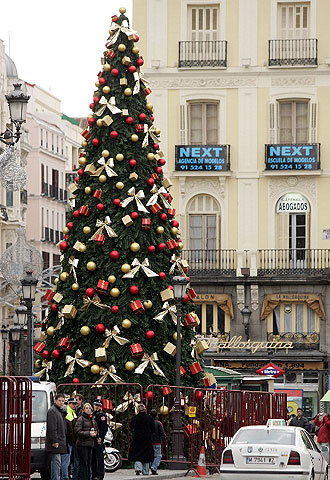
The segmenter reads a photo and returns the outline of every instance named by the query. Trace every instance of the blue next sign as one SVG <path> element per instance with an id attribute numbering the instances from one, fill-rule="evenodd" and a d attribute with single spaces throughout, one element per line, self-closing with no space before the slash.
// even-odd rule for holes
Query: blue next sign
<path id="1" fill-rule="evenodd" d="M 230 169 L 229 159 L 230 145 L 201 145 L 191 146 L 187 145 L 185 146 L 176 146 L 175 166 L 175 170 L 180 171 L 226 171 Z"/>
<path id="2" fill-rule="evenodd" d="M 266 170 L 316 170 L 320 168 L 319 153 L 320 144 L 293 144 L 289 145 L 265 145 L 266 149 L 265 153 L 266 159 Z"/>

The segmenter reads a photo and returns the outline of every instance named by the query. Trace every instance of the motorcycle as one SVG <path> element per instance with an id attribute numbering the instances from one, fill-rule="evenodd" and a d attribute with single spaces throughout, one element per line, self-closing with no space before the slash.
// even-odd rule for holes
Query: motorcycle
<path id="1" fill-rule="evenodd" d="M 104 441 L 103 447 L 104 451 L 104 466 L 106 472 L 114 472 L 120 468 L 122 464 L 122 458 L 120 453 L 117 449 L 112 447 L 113 435 L 110 427 L 108 427 L 108 430 L 105 436 Z"/>

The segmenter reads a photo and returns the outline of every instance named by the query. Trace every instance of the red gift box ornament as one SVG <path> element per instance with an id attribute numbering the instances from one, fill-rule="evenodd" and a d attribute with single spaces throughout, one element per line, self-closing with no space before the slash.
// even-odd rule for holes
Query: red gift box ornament
<path id="1" fill-rule="evenodd" d="M 102 195 L 102 191 L 101 189 L 97 189 L 93 194 L 93 197 L 99 199 L 100 199 Z"/>
<path id="2" fill-rule="evenodd" d="M 151 212 L 155 214 L 159 213 L 162 209 L 162 208 L 157 202 L 150 206 L 150 208 Z"/>
<path id="3" fill-rule="evenodd" d="M 167 395 L 171 394 L 172 393 L 172 389 L 168 386 L 163 386 L 162 388 L 162 392 L 164 396 Z"/>
<path id="4" fill-rule="evenodd" d="M 118 16 L 116 15 L 114 15 L 111 17 L 112 21 L 113 22 L 117 22 L 118 20 Z"/>
<path id="5" fill-rule="evenodd" d="M 167 241 L 167 245 L 170 250 L 173 249 L 177 249 L 179 246 L 178 242 L 177 242 L 173 239 Z"/>
<path id="6" fill-rule="evenodd" d="M 180 368 L 180 376 L 181 376 L 185 375 L 186 371 L 185 370 L 181 365 Z"/>
<path id="7" fill-rule="evenodd" d="M 184 325 L 186 327 L 192 327 L 196 326 L 199 322 L 198 321 L 198 317 L 194 312 L 190 312 L 192 313 L 187 314 L 185 318 Z"/>
<path id="8" fill-rule="evenodd" d="M 107 291 L 108 285 L 109 287 L 109 282 L 104 280 L 99 280 L 97 286 L 97 292 L 101 294 L 105 294 Z"/>
<path id="9" fill-rule="evenodd" d="M 147 88 L 144 88 L 143 91 L 144 95 L 146 96 L 150 94 L 151 94 L 152 91 L 151 90 L 148 86 Z"/>
<path id="10" fill-rule="evenodd" d="M 168 210 L 168 214 L 170 217 L 174 217 L 176 214 L 176 210 L 173 208 L 169 208 Z"/>
<path id="11" fill-rule="evenodd" d="M 55 293 L 52 289 L 48 289 L 44 296 L 43 297 L 42 296 L 43 300 L 48 300 L 49 305 L 50 304 L 53 297 L 54 297 Z"/>
<path id="12" fill-rule="evenodd" d="M 115 55 L 115 52 L 111 49 L 106 53 L 108 58 L 111 59 L 113 59 Z M 106 46 L 107 48 L 107 43 Z"/>
<path id="13" fill-rule="evenodd" d="M 45 347 L 45 343 L 39 342 L 34 346 L 33 350 L 37 353 L 41 353 L 42 351 Z"/>
<path id="14" fill-rule="evenodd" d="M 131 307 L 134 313 L 138 315 L 138 314 L 142 314 L 145 310 L 145 309 L 141 301 L 139 300 L 135 300 L 137 301 L 131 302 Z"/>
<path id="15" fill-rule="evenodd" d="M 70 351 L 73 345 L 73 341 L 70 340 L 69 337 L 63 337 L 60 341 L 58 345 L 59 348 L 64 351 Z"/>
<path id="16" fill-rule="evenodd" d="M 130 348 L 131 350 L 131 354 L 133 358 L 139 358 L 143 356 L 143 350 L 140 344 L 132 344 Z"/>
<path id="17" fill-rule="evenodd" d="M 144 125 L 142 124 L 137 124 L 136 127 L 136 132 L 144 132 Z"/>
<path id="18" fill-rule="evenodd" d="M 145 230 L 150 230 L 151 226 L 151 220 L 147 218 L 143 218 L 142 221 L 142 229 Z"/>
<path id="19" fill-rule="evenodd" d="M 185 425 L 184 430 L 184 434 L 186 437 L 190 437 L 197 434 L 198 431 L 197 426 L 198 425 L 192 424 L 187 424 L 189 425 Z"/>
<path id="20" fill-rule="evenodd" d="M 88 129 L 84 129 L 81 133 L 81 135 L 86 139 L 84 140 L 88 140 L 91 136 L 91 132 Z"/>
<path id="21" fill-rule="evenodd" d="M 192 300 L 197 296 L 197 294 L 193 288 L 190 288 L 188 292 L 187 293 L 189 299 Z"/>
<path id="22" fill-rule="evenodd" d="M 79 213 L 84 216 L 89 216 L 91 212 L 90 208 L 88 206 L 84 206 L 84 205 L 79 208 Z"/>
<path id="23" fill-rule="evenodd" d="M 103 411 L 104 411 L 108 413 L 113 409 L 112 401 L 109 399 L 103 399 L 102 402 L 102 407 Z"/>
<path id="24" fill-rule="evenodd" d="M 95 240 L 96 243 L 100 245 L 104 245 L 105 241 L 105 236 L 103 234 L 100 234 L 96 235 L 94 240 Z"/>
<path id="25" fill-rule="evenodd" d="M 192 363 L 189 367 L 191 371 L 192 374 L 195 375 L 201 372 L 202 372 L 202 368 L 199 362 L 196 362 Z"/>

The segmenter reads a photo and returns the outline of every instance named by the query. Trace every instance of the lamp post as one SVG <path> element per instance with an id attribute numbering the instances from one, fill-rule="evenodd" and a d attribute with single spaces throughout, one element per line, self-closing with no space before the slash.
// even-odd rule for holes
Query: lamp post
<path id="1" fill-rule="evenodd" d="M 174 410 L 174 442 L 173 449 L 174 457 L 177 461 L 170 464 L 170 469 L 176 469 L 185 468 L 185 465 L 179 462 L 184 460 L 183 451 L 183 431 L 181 427 L 180 414 L 180 389 L 181 379 L 180 375 L 181 359 L 181 328 L 182 306 L 182 301 L 185 297 L 186 291 L 186 286 L 188 282 L 187 278 L 182 276 L 177 275 L 174 276 L 172 281 L 177 310 L 177 328 L 176 351 L 176 380 L 175 384 L 176 388 Z"/>
<path id="2" fill-rule="evenodd" d="M 6 375 L 6 341 L 8 337 L 9 329 L 9 325 L 7 324 L 2 324 L 1 330 L 1 334 L 3 342 L 3 350 L 2 354 L 3 356 L 2 358 L 3 362 L 2 367 L 3 375 Z"/>
<path id="3" fill-rule="evenodd" d="M 21 280 L 22 290 L 22 297 L 26 307 L 27 319 L 27 375 L 32 377 L 33 373 L 33 341 L 34 337 L 33 332 L 33 322 L 32 307 L 35 296 L 38 280 L 32 276 L 32 271 L 27 271 L 25 277 Z"/>
<path id="4" fill-rule="evenodd" d="M 4 133 L 0 133 L 0 141 L 8 145 L 13 145 L 18 142 L 21 135 L 22 134 L 21 129 L 22 123 L 26 122 L 26 116 L 27 104 L 30 98 L 30 96 L 24 94 L 24 93 L 21 89 L 22 83 L 17 83 L 12 86 L 14 86 L 14 90 L 7 95 L 5 95 L 9 108 L 11 122 L 14 124 L 16 130 L 14 134 L 11 129 L 7 128 Z"/>
<path id="5" fill-rule="evenodd" d="M 241 311 L 243 324 L 245 332 L 247 339 L 249 339 L 249 331 L 250 319 L 252 312 L 250 308 L 251 300 L 251 287 L 252 286 L 248 285 L 247 280 L 250 274 L 250 269 L 248 268 L 241 268 L 241 272 L 244 277 L 244 302 L 245 306 L 244 307 Z"/>
<path id="6" fill-rule="evenodd" d="M 28 308 L 22 303 L 15 309 L 17 321 L 19 328 L 19 340 L 20 360 L 20 375 L 24 375 L 24 329 L 26 325 L 27 309 Z"/>

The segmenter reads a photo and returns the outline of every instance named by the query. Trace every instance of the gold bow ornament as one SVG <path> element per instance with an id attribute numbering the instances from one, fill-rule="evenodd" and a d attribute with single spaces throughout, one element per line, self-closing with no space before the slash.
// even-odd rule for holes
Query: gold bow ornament
<path id="1" fill-rule="evenodd" d="M 129 405 L 129 404 L 133 403 L 135 410 L 136 414 L 138 405 L 141 403 L 141 397 L 139 393 L 134 396 L 128 392 L 124 395 L 123 399 L 123 403 L 120 404 L 116 407 L 115 412 L 118 413 L 122 413 L 126 411 Z"/>
<path id="2" fill-rule="evenodd" d="M 35 377 L 36 376 L 40 378 L 45 374 L 46 381 L 49 381 L 49 376 L 48 371 L 52 369 L 52 361 L 47 361 L 45 358 L 42 363 L 42 370 L 38 371 L 40 372 L 35 373 Z"/>
<path id="3" fill-rule="evenodd" d="M 112 379 L 113 379 L 115 383 L 126 383 L 117 375 L 116 374 L 116 369 L 114 365 L 111 365 L 108 370 L 106 367 L 101 367 L 100 370 L 101 378 L 94 383 L 99 384 L 103 384 L 109 375 Z"/>
<path id="4" fill-rule="evenodd" d="M 92 362 L 82 359 L 82 353 L 79 349 L 75 351 L 75 356 L 73 357 L 70 355 L 66 355 L 65 362 L 67 364 L 69 364 L 64 376 L 65 377 L 71 375 L 72 375 L 76 363 L 82 367 L 82 368 L 86 368 L 87 366 L 91 365 Z"/>
<path id="5" fill-rule="evenodd" d="M 156 362 L 158 361 L 158 357 L 157 352 L 155 352 L 151 355 L 150 355 L 146 353 L 143 355 L 141 364 L 135 369 L 135 373 L 139 374 L 143 374 L 145 370 L 149 363 L 150 363 L 155 375 L 159 375 L 160 376 L 165 377 L 165 375 L 161 369 L 159 367 Z"/>
<path id="6" fill-rule="evenodd" d="M 169 273 L 169 274 L 173 274 L 176 268 L 181 272 L 182 276 L 185 276 L 186 278 L 186 273 L 184 272 L 184 268 L 186 268 L 183 264 L 183 259 L 182 261 L 181 257 L 177 256 L 174 254 L 173 254 L 170 261 L 171 261 L 172 265 L 170 268 Z M 187 266 L 188 268 L 188 265 Z"/>
<path id="7" fill-rule="evenodd" d="M 114 339 L 118 344 L 123 345 L 131 342 L 127 339 L 119 336 L 120 332 L 119 326 L 115 325 L 112 330 L 106 329 L 105 332 L 105 336 L 107 337 L 103 344 L 104 348 L 108 348 L 111 340 Z"/>
<path id="8" fill-rule="evenodd" d="M 108 159 L 107 163 L 103 157 L 101 157 L 98 161 L 97 163 L 101 165 L 91 176 L 99 176 L 103 171 L 105 168 L 106 173 L 109 178 L 113 177 L 118 176 L 116 172 L 112 169 L 114 166 L 114 162 L 113 158 Z"/>
<path id="9" fill-rule="evenodd" d="M 110 226 L 112 222 L 109 216 L 106 216 L 103 222 L 99 219 L 96 220 L 96 224 L 97 230 L 90 239 L 91 240 L 95 240 L 97 236 L 98 235 L 102 234 L 104 229 L 105 229 L 107 234 L 110 238 L 114 238 L 118 236 Z"/>
<path id="10" fill-rule="evenodd" d="M 163 310 L 154 317 L 153 317 L 155 320 L 162 321 L 168 313 L 170 314 L 172 319 L 175 324 L 177 324 L 177 316 L 176 314 L 177 310 L 176 305 L 170 305 L 169 302 L 165 302 L 163 305 Z"/>
<path id="11" fill-rule="evenodd" d="M 107 309 L 111 309 L 111 306 L 110 306 L 106 304 L 102 304 L 100 298 L 96 293 L 93 297 L 94 298 L 91 298 L 86 295 L 83 298 L 83 305 L 79 310 L 79 311 L 83 311 L 88 309 L 91 305 L 94 305 L 99 308 L 103 310 Z"/>
<path id="12" fill-rule="evenodd" d="M 145 79 L 143 71 L 140 68 L 139 70 L 133 73 L 134 83 L 135 81 L 135 83 L 133 91 L 133 95 L 134 95 L 140 92 L 141 84 L 142 83 L 145 88 L 149 86 L 150 82 Z"/>
<path id="13" fill-rule="evenodd" d="M 149 267 L 149 262 L 148 258 L 145 258 L 142 263 L 136 258 L 132 262 L 131 266 L 133 267 L 130 272 L 126 273 L 122 278 L 134 278 L 135 274 L 142 268 L 147 277 L 151 278 L 152 277 L 158 277 L 158 274 L 152 271 Z"/>
<path id="14" fill-rule="evenodd" d="M 146 205 L 147 206 L 154 205 L 158 200 L 158 196 L 160 196 L 163 202 L 165 208 L 171 208 L 171 205 L 166 198 L 164 195 L 168 193 L 165 187 L 162 187 L 158 189 L 158 188 L 155 183 L 150 192 L 153 193 L 153 194 L 148 201 Z"/>
<path id="15" fill-rule="evenodd" d="M 139 190 L 136 194 L 135 191 L 135 187 L 132 187 L 127 191 L 128 197 L 122 201 L 122 207 L 125 208 L 131 202 L 135 199 L 138 210 L 142 212 L 149 213 L 148 211 L 143 204 L 141 200 L 143 200 L 145 197 L 143 190 Z"/>
<path id="16" fill-rule="evenodd" d="M 153 125 L 149 127 L 147 124 L 144 124 L 144 130 L 145 136 L 142 143 L 142 148 L 147 146 L 149 143 L 149 137 L 151 137 L 151 138 L 154 143 L 158 143 L 159 141 L 159 139 L 155 132 L 155 128 Z"/>
<path id="17" fill-rule="evenodd" d="M 98 104 L 102 106 L 94 113 L 98 116 L 101 116 L 107 108 L 109 109 L 112 114 L 122 113 L 122 110 L 117 107 L 116 104 L 115 97 L 111 97 L 109 101 L 107 100 L 105 96 L 102 96 Z"/>
<path id="18" fill-rule="evenodd" d="M 54 331 L 60 330 L 64 324 L 65 320 L 65 318 L 63 314 L 64 313 L 58 312 L 58 317 L 60 320 L 54 329 Z"/>
<path id="19" fill-rule="evenodd" d="M 71 266 L 69 274 L 73 273 L 73 276 L 76 283 L 78 283 L 77 275 L 76 273 L 76 269 L 78 265 L 79 261 L 79 259 L 75 259 L 74 257 L 70 257 L 68 261 L 70 266 Z"/>
<path id="20" fill-rule="evenodd" d="M 108 48 L 116 42 L 121 32 L 127 35 L 127 38 L 136 34 L 136 31 L 130 28 L 129 27 L 127 20 L 123 20 L 121 25 L 118 24 L 114 22 L 111 23 L 110 27 L 110 31 L 113 32 L 110 38 L 106 43 L 106 47 Z"/>

